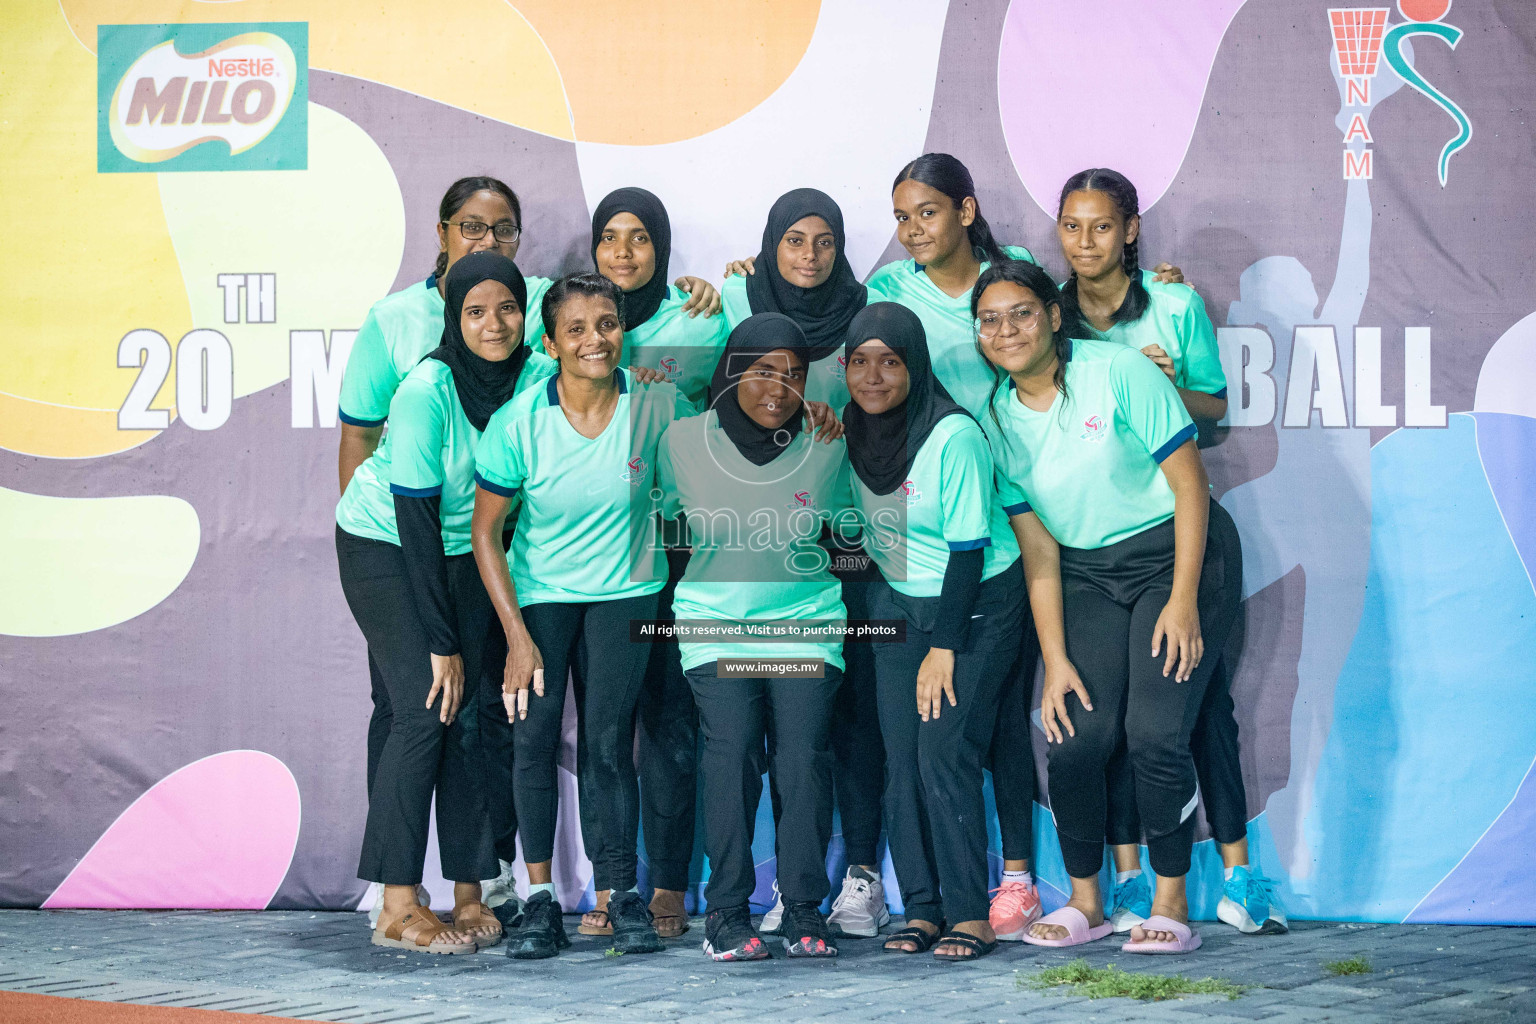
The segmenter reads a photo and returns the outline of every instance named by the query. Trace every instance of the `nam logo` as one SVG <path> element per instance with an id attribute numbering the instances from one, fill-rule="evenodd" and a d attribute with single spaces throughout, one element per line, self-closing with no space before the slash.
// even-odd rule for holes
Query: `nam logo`
<path id="1" fill-rule="evenodd" d="M 679 362 L 675 357 L 668 356 L 660 359 L 658 363 L 658 368 L 665 376 L 667 382 L 675 384 L 681 377 L 681 367 Z"/>
<path id="2" fill-rule="evenodd" d="M 1453 0 L 1397 0 L 1397 10 L 1407 20 L 1388 27 L 1389 7 L 1331 8 L 1328 12 L 1339 74 L 1345 81 L 1346 107 L 1355 108 L 1344 131 L 1344 179 L 1371 179 L 1373 151 L 1368 146 L 1374 141 L 1367 124 L 1371 106 L 1371 85 L 1382 57 L 1400 79 L 1441 108 L 1457 124 L 1457 134 L 1444 145 L 1437 164 L 1439 182 L 1443 188 L 1447 183 L 1449 158 L 1470 143 L 1473 126 L 1458 105 L 1428 82 L 1407 60 L 1401 47 L 1413 37 L 1435 37 L 1454 49 L 1463 35 L 1462 29 L 1442 22 Z"/>
<path id="3" fill-rule="evenodd" d="M 636 455 L 627 461 L 625 468 L 621 474 L 622 479 L 629 483 L 636 484 L 640 483 L 645 477 L 649 467 L 643 456 Z"/>
<path id="4" fill-rule="evenodd" d="M 300 170 L 307 169 L 307 22 L 237 24 L 98 25 L 98 169 L 99 173 L 244 170 Z"/>

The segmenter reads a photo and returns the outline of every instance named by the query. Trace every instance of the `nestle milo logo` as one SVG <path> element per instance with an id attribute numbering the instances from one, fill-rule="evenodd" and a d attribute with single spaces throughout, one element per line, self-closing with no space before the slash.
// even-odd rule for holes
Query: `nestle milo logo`
<path id="1" fill-rule="evenodd" d="M 147 171 L 282 170 L 307 168 L 307 23 L 256 23 L 252 24 L 104 25 L 98 27 L 98 172 Z"/>

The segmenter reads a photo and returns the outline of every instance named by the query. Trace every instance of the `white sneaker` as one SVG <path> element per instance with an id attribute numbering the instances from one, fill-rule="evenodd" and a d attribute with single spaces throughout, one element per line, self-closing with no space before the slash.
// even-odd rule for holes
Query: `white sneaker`
<path id="1" fill-rule="evenodd" d="M 482 902 L 488 907 L 507 930 L 515 928 L 522 918 L 525 902 L 518 896 L 512 863 L 502 860 L 500 864 L 500 874 L 494 879 L 482 881 Z"/>
<path id="2" fill-rule="evenodd" d="M 784 904 L 776 879 L 773 885 L 773 889 L 775 900 L 768 912 L 762 916 L 758 929 L 760 934 L 778 935 L 781 930 L 784 912 Z"/>
<path id="3" fill-rule="evenodd" d="M 833 903 L 827 923 L 834 936 L 866 938 L 878 935 L 880 929 L 890 921 L 890 915 L 885 902 L 882 880 L 855 865 L 850 865 L 843 881 L 841 891 Z"/>
<path id="4" fill-rule="evenodd" d="M 383 905 L 384 887 L 383 883 L 371 882 L 358 907 L 369 905 L 368 918 L 370 929 L 376 929 Z M 416 888 L 417 901 L 424 907 L 430 906 L 431 896 L 423 885 L 418 884 Z"/>

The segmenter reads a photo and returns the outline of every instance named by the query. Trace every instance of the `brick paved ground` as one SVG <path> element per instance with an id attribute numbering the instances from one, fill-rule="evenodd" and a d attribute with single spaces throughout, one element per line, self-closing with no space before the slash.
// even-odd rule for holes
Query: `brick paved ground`
<path id="1" fill-rule="evenodd" d="M 202 1007 L 357 1024 L 479 1024 L 498 1020 L 532 1024 L 580 1020 L 622 1022 L 770 1020 L 784 1024 L 814 1020 L 902 1022 L 936 1018 L 955 1023 L 1121 1021 L 1209 1024 L 1251 1021 L 1446 1024 L 1536 1021 L 1536 929 L 1298 923 L 1289 936 L 1249 939 L 1213 922 L 1204 925 L 1205 946 L 1191 957 L 1128 957 L 1107 941 L 1079 951 L 1051 951 L 1012 944 L 978 964 L 953 965 L 882 953 L 876 940 L 844 941 L 842 956 L 834 962 L 775 961 L 717 966 L 699 952 L 700 923 L 661 955 L 606 957 L 604 942 L 575 935 L 576 917 L 567 918 L 575 947 L 552 962 L 509 961 L 498 947 L 466 958 L 406 954 L 369 945 L 363 916 L 353 913 L 269 913 L 0 911 L 0 988 L 111 1001 Z M 1221 977 L 1258 987 L 1234 1001 L 1209 996 L 1135 1005 L 1121 999 L 1092 1001 L 1026 990 L 1017 983 L 1044 965 L 1065 963 L 1080 951 L 1095 966 L 1114 963 L 1128 970 Z M 1372 963 L 1373 974 L 1332 979 L 1322 963 L 1360 956 Z"/>

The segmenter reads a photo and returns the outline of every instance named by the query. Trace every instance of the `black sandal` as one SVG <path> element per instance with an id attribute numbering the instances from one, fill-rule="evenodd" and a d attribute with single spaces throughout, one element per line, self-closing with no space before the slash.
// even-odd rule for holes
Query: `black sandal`
<path id="1" fill-rule="evenodd" d="M 926 952 L 938 940 L 939 930 L 930 933 L 914 926 L 910 926 L 885 936 L 884 951 L 909 954 Z M 919 948 L 913 950 L 891 947 L 891 942 L 911 941 Z"/>
<path id="2" fill-rule="evenodd" d="M 935 940 L 935 945 L 950 944 L 961 945 L 972 952 L 962 955 L 934 952 L 934 959 L 955 962 L 976 960 L 993 952 L 998 948 L 998 941 L 986 942 L 973 935 L 956 931 L 952 931 Z"/>

